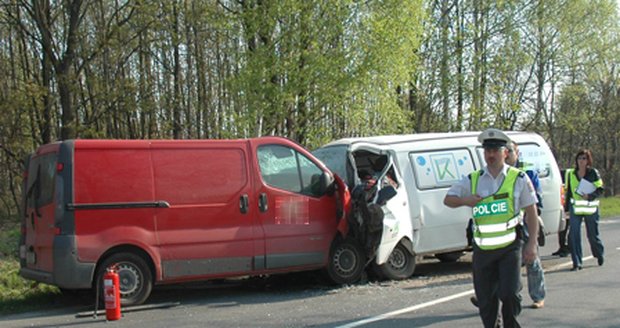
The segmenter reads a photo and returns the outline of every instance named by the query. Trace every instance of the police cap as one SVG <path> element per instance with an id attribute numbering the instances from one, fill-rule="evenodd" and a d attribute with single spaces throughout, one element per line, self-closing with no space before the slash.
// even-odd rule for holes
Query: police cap
<path id="1" fill-rule="evenodd" d="M 478 136 L 478 140 L 484 148 L 497 148 L 506 147 L 507 143 L 511 141 L 509 137 L 502 131 L 494 128 L 490 128 L 485 130 Z"/>

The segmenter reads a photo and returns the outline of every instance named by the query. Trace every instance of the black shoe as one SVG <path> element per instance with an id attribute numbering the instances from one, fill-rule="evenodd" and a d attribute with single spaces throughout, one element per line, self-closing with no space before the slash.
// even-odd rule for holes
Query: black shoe
<path id="1" fill-rule="evenodd" d="M 574 267 L 570 270 L 573 271 L 582 270 L 582 266 L 572 266 Z"/>
<path id="2" fill-rule="evenodd" d="M 479 307 L 477 298 L 474 296 L 473 295 L 470 299 L 471 303 L 476 307 Z"/>
<path id="3" fill-rule="evenodd" d="M 551 254 L 554 256 L 565 257 L 570 253 L 567 249 L 564 248 L 561 248 Z"/>
<path id="4" fill-rule="evenodd" d="M 604 264 L 604 258 L 605 257 L 601 256 L 597 258 L 598 262 L 598 265 L 601 266 Z"/>

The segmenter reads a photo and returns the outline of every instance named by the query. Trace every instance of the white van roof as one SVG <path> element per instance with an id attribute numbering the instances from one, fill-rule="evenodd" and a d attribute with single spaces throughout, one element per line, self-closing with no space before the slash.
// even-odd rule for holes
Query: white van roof
<path id="1" fill-rule="evenodd" d="M 365 137 L 345 138 L 333 141 L 320 148 L 341 145 L 347 145 L 359 143 L 373 144 L 379 146 L 393 145 L 414 142 L 428 142 L 438 140 L 472 138 L 471 142 L 478 144 L 477 138 L 481 131 L 472 131 L 468 132 L 456 132 L 434 133 L 421 133 L 417 134 L 395 135 Z M 522 135 L 534 135 L 539 136 L 534 133 L 529 132 L 511 131 L 505 131 L 510 137 Z"/>

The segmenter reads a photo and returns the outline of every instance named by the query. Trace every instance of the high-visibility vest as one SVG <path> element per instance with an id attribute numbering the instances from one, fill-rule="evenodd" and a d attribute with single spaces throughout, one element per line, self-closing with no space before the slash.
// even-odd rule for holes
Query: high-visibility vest
<path id="1" fill-rule="evenodd" d="M 514 167 L 510 167 L 507 171 L 505 179 L 497 192 L 484 198 L 473 207 L 474 231 L 474 240 L 480 249 L 485 250 L 499 249 L 507 246 L 514 242 L 517 236 L 516 229 L 520 222 L 520 211 L 514 208 L 514 188 L 518 177 L 523 173 Z M 479 170 L 471 173 L 471 188 L 472 194 L 476 194 L 479 179 L 483 171 Z"/>
<path id="2" fill-rule="evenodd" d="M 590 215 L 594 214 L 598 210 L 599 204 L 599 200 L 594 200 L 590 201 L 586 200 L 580 195 L 576 191 L 578 187 L 580 182 L 577 176 L 575 169 L 567 169 L 565 173 L 565 181 L 569 181 L 569 187 L 571 191 L 572 197 L 570 201 L 575 215 Z M 603 184 L 601 179 L 599 179 L 593 183 L 597 188 L 602 186 Z"/>

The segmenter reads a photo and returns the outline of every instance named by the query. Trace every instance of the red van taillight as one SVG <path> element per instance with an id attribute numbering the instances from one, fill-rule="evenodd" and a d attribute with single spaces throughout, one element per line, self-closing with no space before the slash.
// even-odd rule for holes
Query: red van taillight
<path id="1" fill-rule="evenodd" d="M 56 165 L 57 172 L 61 172 L 64 168 L 64 164 L 62 163 L 57 163 L 57 167 Z"/>
<path id="2" fill-rule="evenodd" d="M 561 203 L 564 208 L 565 202 L 565 192 L 564 185 L 563 183 L 560 190 L 561 194 Z"/>

